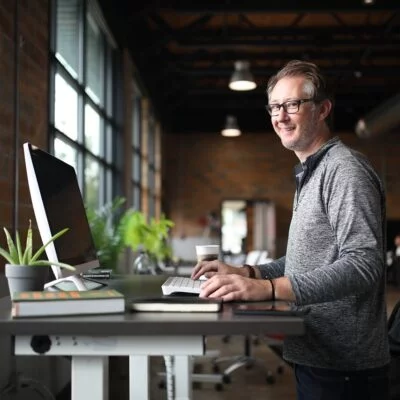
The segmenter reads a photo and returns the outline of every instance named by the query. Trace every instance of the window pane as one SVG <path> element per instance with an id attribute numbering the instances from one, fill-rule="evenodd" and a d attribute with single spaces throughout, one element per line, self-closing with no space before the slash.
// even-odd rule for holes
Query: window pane
<path id="1" fill-rule="evenodd" d="M 141 201 L 140 197 L 141 193 L 139 188 L 135 186 L 133 188 L 133 207 L 136 209 L 140 209 Z"/>
<path id="2" fill-rule="evenodd" d="M 152 195 L 150 195 L 149 200 L 149 215 L 150 217 L 154 217 L 155 215 L 155 204 L 154 199 Z"/>
<path id="3" fill-rule="evenodd" d="M 138 154 L 134 153 L 133 158 L 133 172 L 132 174 L 134 181 L 139 182 L 141 181 L 141 158 Z"/>
<path id="4" fill-rule="evenodd" d="M 56 157 L 62 160 L 70 165 L 74 167 L 75 171 L 77 171 L 77 167 L 78 163 L 77 157 L 78 157 L 76 149 L 73 148 L 57 137 L 54 142 L 54 152 Z"/>
<path id="5" fill-rule="evenodd" d="M 155 161 L 155 133 L 154 126 L 152 125 L 150 125 L 150 129 L 148 139 L 148 154 L 149 164 L 153 165 Z"/>
<path id="6" fill-rule="evenodd" d="M 102 34 L 99 28 L 90 15 L 88 15 L 87 22 L 87 33 L 86 54 L 87 58 L 86 71 L 87 82 L 86 87 L 87 92 L 96 104 L 104 104 L 104 42 L 102 38 Z"/>
<path id="7" fill-rule="evenodd" d="M 89 206 L 97 208 L 100 204 L 100 166 L 98 162 L 93 158 L 88 156 L 85 161 L 86 161 L 85 172 L 85 198 L 86 202 Z"/>
<path id="8" fill-rule="evenodd" d="M 141 102 L 140 98 L 135 98 L 134 103 L 132 115 L 132 142 L 135 147 L 139 147 L 140 145 L 141 123 Z"/>
<path id="9" fill-rule="evenodd" d="M 112 201 L 113 195 L 113 175 L 111 170 L 109 169 L 108 168 L 105 172 L 106 176 L 106 186 L 105 199 L 105 203 L 108 203 Z"/>
<path id="10" fill-rule="evenodd" d="M 102 144 L 101 137 L 102 139 L 101 130 L 101 120 L 99 115 L 88 103 L 85 107 L 85 146 L 89 149 L 96 155 L 101 155 L 100 151 L 102 150 Z"/>
<path id="11" fill-rule="evenodd" d="M 107 123 L 106 134 L 106 146 L 105 150 L 106 152 L 105 157 L 107 162 L 112 163 L 113 157 L 113 132 L 112 127 L 108 124 Z"/>
<path id="12" fill-rule="evenodd" d="M 56 73 L 55 82 L 55 127 L 73 140 L 77 140 L 78 136 L 78 94 L 67 82 L 60 74 Z"/>
<path id="13" fill-rule="evenodd" d="M 153 192 L 154 192 L 155 183 L 154 180 L 155 178 L 154 171 L 152 167 L 149 168 L 148 177 L 148 186 L 152 193 Z"/>
<path id="14" fill-rule="evenodd" d="M 60 61 L 75 78 L 78 78 L 79 64 L 79 49 L 80 27 L 79 23 L 80 5 L 81 1 L 77 0 L 57 0 L 56 49 L 56 56 Z"/>
<path id="15" fill-rule="evenodd" d="M 113 113 L 113 86 L 114 70 L 113 66 L 114 51 L 110 46 L 107 46 L 107 50 L 108 54 L 107 58 L 106 75 L 107 82 L 106 93 L 107 102 L 106 111 L 109 116 Z"/>

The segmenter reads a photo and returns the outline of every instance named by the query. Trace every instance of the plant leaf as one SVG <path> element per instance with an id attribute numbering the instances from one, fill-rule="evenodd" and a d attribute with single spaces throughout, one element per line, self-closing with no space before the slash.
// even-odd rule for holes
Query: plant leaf
<path id="1" fill-rule="evenodd" d="M 31 258 L 32 252 L 32 247 L 30 244 L 30 246 L 26 248 L 21 261 L 21 265 L 30 265 L 30 261 L 32 257 Z"/>
<path id="2" fill-rule="evenodd" d="M 12 258 L 8 252 L 1 248 L 0 249 L 0 255 L 4 257 L 10 264 L 16 265 L 15 262 L 14 258 L 13 260 Z"/>
<path id="3" fill-rule="evenodd" d="M 24 264 L 22 265 L 29 265 L 30 261 L 32 257 L 33 239 L 32 227 L 31 220 L 29 220 L 29 225 L 27 233 L 26 242 L 26 246 L 25 251 L 23 256 Z"/>
<path id="4" fill-rule="evenodd" d="M 58 238 L 62 235 L 66 233 L 69 229 L 70 228 L 64 228 L 64 229 L 60 231 L 49 239 L 36 253 L 32 256 L 30 264 L 33 265 L 35 264 L 33 264 L 44 251 L 47 246 L 52 242 Z"/>
<path id="5" fill-rule="evenodd" d="M 19 264 L 18 253 L 13 240 L 8 230 L 5 227 L 3 228 L 6 236 L 10 259 L 13 261 L 10 263 L 17 265 Z"/>
<path id="6" fill-rule="evenodd" d="M 46 260 L 36 260 L 38 261 L 34 261 L 29 265 L 34 266 L 56 266 L 73 271 L 74 271 L 77 269 L 69 264 L 57 262 L 53 262 Z"/>
<path id="7" fill-rule="evenodd" d="M 15 236 L 17 252 L 18 262 L 19 265 L 23 265 L 22 262 L 23 255 L 22 252 L 22 248 L 20 238 L 18 231 L 16 231 Z"/>

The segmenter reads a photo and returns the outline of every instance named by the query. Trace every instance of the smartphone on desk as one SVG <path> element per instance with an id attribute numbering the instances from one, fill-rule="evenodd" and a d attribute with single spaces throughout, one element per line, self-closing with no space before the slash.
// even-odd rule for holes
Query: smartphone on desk
<path id="1" fill-rule="evenodd" d="M 233 313 L 237 315 L 260 315 L 283 316 L 304 316 L 307 312 L 304 308 L 300 308 L 296 306 L 291 303 L 282 301 L 276 301 L 274 302 L 252 302 L 242 303 L 234 305 L 233 309 Z"/>

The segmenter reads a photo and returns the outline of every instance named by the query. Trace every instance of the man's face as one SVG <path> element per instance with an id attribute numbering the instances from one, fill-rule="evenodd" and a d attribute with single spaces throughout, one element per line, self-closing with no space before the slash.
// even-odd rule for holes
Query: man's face
<path id="1" fill-rule="evenodd" d="M 281 107 L 277 116 L 271 116 L 271 120 L 275 131 L 280 138 L 283 145 L 287 149 L 295 151 L 298 156 L 305 154 L 312 154 L 316 142 L 318 142 L 319 134 L 319 126 L 322 122 L 319 111 L 319 106 L 311 101 L 300 104 L 299 109 L 297 113 L 289 114 Z M 269 98 L 269 104 L 280 104 L 290 100 L 308 99 L 312 96 L 306 94 L 305 87 L 306 83 L 304 77 L 287 77 L 278 81 L 276 85 L 271 92 Z"/>

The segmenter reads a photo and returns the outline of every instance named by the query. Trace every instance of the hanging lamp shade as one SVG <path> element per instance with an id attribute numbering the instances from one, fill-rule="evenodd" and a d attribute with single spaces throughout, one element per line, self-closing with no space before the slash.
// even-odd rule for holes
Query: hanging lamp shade
<path id="1" fill-rule="evenodd" d="M 238 91 L 245 91 L 252 90 L 256 88 L 256 84 L 252 75 L 250 71 L 250 65 L 248 61 L 237 61 L 234 63 L 235 69 L 230 79 L 229 88 Z"/>
<path id="2" fill-rule="evenodd" d="M 221 131 L 221 135 L 227 137 L 236 137 L 241 135 L 241 132 L 238 125 L 236 117 L 229 114 L 226 118 L 226 123 L 225 128 Z"/>

